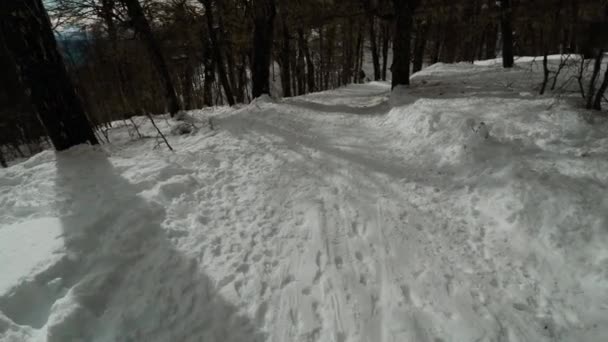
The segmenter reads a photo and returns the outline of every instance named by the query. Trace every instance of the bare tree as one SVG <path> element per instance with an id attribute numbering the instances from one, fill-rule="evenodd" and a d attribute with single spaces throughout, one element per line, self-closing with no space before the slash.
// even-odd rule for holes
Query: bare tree
<path id="1" fill-rule="evenodd" d="M 224 63 L 215 27 L 215 20 L 214 20 L 212 4 L 211 0 L 198 0 L 204 7 L 208 30 L 209 31 L 210 47 L 212 50 L 214 60 L 213 63 L 216 66 L 221 84 L 225 94 L 226 99 L 229 105 L 233 106 L 235 103 L 233 92 Z"/>
<path id="2" fill-rule="evenodd" d="M 169 70 L 159 45 L 151 30 L 149 23 L 145 16 L 139 0 L 121 0 L 123 4 L 127 7 L 128 13 L 134 28 L 143 38 L 151 58 L 161 78 L 164 85 L 166 98 L 168 102 L 170 115 L 174 116 L 181 108 Z"/>
<path id="3" fill-rule="evenodd" d="M 395 15 L 395 27 L 393 41 L 393 63 L 391 71 L 393 76 L 392 83 L 393 88 L 399 85 L 409 85 L 410 69 L 410 44 L 412 32 L 414 12 L 420 0 L 393 0 L 393 4 Z"/>
<path id="4" fill-rule="evenodd" d="M 3 77 L 12 78 L 16 87 L 23 86 L 30 99 L 37 114 L 44 126 L 53 144 L 57 150 L 63 150 L 79 144 L 86 143 L 97 144 L 98 142 L 87 118 L 82 104 L 66 71 L 62 58 L 57 49 L 57 44 L 51 28 L 51 23 L 41 0 L 23 0 L 19 1 L 0 1 L 0 51 L 14 68 L 9 68 L 11 75 L 3 75 Z"/>
<path id="5" fill-rule="evenodd" d="M 512 18 L 512 11 L 511 0 L 500 0 L 500 14 L 501 22 L 502 44 L 502 50 L 503 68 L 510 68 L 514 66 L 513 45 Z"/>
<path id="6" fill-rule="evenodd" d="M 254 99 L 264 94 L 270 94 L 269 79 L 269 72 L 271 60 L 274 24 L 274 18 L 276 14 L 275 0 L 255 0 L 253 3 L 254 17 L 254 21 L 252 71 L 252 95 Z"/>

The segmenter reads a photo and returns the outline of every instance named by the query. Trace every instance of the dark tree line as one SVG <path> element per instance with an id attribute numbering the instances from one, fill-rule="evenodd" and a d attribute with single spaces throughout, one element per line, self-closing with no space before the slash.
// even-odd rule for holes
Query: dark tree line
<path id="1" fill-rule="evenodd" d="M 504 67 L 513 67 L 515 55 L 580 54 L 600 65 L 607 46 L 608 4 L 597 0 L 336 0 L 57 0 L 45 10 L 41 0 L 1 1 L 0 8 L 0 65 L 3 76 L 0 91 L 0 151 L 18 156 L 36 152 L 48 136 L 58 150 L 83 142 L 96 143 L 94 129 L 142 112 L 177 114 L 180 110 L 225 104 L 246 103 L 264 93 L 288 97 L 370 80 L 392 80 L 392 87 L 409 84 L 410 74 L 436 62 L 448 63 L 502 57 Z M 608 84 L 608 74 L 602 75 L 598 66 L 585 90 L 588 107 L 599 109 Z M 361 71 L 367 58 L 373 69 L 367 76 Z M 58 33 L 58 45 L 52 32 Z"/>

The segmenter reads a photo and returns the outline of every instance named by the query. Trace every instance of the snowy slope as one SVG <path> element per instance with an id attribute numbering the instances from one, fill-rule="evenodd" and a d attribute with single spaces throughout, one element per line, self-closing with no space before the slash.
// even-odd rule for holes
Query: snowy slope
<path id="1" fill-rule="evenodd" d="M 397 89 L 392 96 L 386 83 L 368 83 L 286 100 L 258 99 L 248 106 L 191 112 L 200 130 L 188 136 L 168 136 L 177 153 L 170 153 L 153 138 L 132 141 L 121 122 L 110 132 L 112 144 L 99 148 L 82 146 L 63 153 L 44 152 L 0 173 L 0 341 L 538 341 L 604 341 L 608 331 L 608 122 L 587 123 L 569 100 L 532 96 L 524 67 L 505 72 L 493 65 L 434 65 L 414 76 L 411 89 Z M 154 136 L 154 129 L 142 118 L 135 118 L 145 135 Z M 168 133 L 170 123 L 159 117 L 156 122 Z M 213 116 L 214 132 L 203 126 Z"/>

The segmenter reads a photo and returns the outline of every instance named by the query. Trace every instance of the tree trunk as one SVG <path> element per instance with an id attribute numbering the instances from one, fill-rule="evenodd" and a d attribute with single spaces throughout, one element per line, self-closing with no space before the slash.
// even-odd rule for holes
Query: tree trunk
<path id="1" fill-rule="evenodd" d="M 458 47 L 458 35 L 459 33 L 456 28 L 457 24 L 457 20 L 450 14 L 444 27 L 443 37 L 442 48 L 441 54 L 439 56 L 441 61 L 445 63 L 454 63 L 456 59 Z"/>
<path id="2" fill-rule="evenodd" d="M 7 169 L 8 165 L 5 158 L 3 153 L 2 146 L 0 146 L 0 166 Z"/>
<path id="3" fill-rule="evenodd" d="M 422 69 L 427 40 L 429 23 L 425 20 L 418 24 L 417 30 L 414 42 L 413 71 L 414 73 L 419 71 Z"/>
<path id="4" fill-rule="evenodd" d="M 497 33 L 497 29 L 495 25 L 493 24 L 488 24 L 488 27 L 486 32 L 485 43 L 485 59 L 492 59 L 496 58 Z"/>
<path id="5" fill-rule="evenodd" d="M 330 24 L 328 28 L 326 33 L 325 46 L 325 51 L 326 59 L 324 65 L 325 89 L 329 89 L 335 86 L 332 75 L 332 71 L 330 67 L 334 62 L 334 47 L 336 39 L 336 29 L 334 24 Z"/>
<path id="6" fill-rule="evenodd" d="M 296 70 L 297 80 L 298 94 L 302 95 L 306 93 L 305 67 L 305 62 L 303 48 L 303 43 L 300 38 L 298 41 L 298 54 L 296 62 Z"/>
<path id="7" fill-rule="evenodd" d="M 126 87 L 127 89 L 132 90 L 128 82 L 128 78 L 125 73 L 124 65 L 120 55 L 118 44 L 118 37 L 116 25 L 113 16 L 113 12 L 116 4 L 114 0 L 102 0 L 101 17 L 106 26 L 111 48 L 110 55 L 115 58 L 114 66 L 117 76 L 117 89 L 120 100 L 123 106 L 123 111 L 132 111 L 133 109 L 131 103 L 128 99 Z"/>
<path id="8" fill-rule="evenodd" d="M 255 0 L 253 4 L 254 10 L 254 25 L 253 48 L 252 71 L 252 95 L 254 99 L 264 94 L 270 94 L 269 77 L 269 72 L 271 60 L 273 36 L 273 25 L 276 12 L 275 0 Z"/>
<path id="9" fill-rule="evenodd" d="M 324 56 L 324 36 L 323 31 L 324 33 L 323 26 L 319 27 L 319 68 L 318 73 L 319 75 L 317 84 L 319 85 L 319 89 L 322 90 L 327 90 L 326 86 L 325 69 L 326 60 Z"/>
<path id="10" fill-rule="evenodd" d="M 539 94 L 544 95 L 548 81 L 550 72 L 548 68 L 548 54 L 546 50 L 545 51 L 543 58 L 543 80 Z M 557 79 L 557 74 L 556 77 Z"/>
<path id="11" fill-rule="evenodd" d="M 363 36 L 360 29 L 358 32 L 355 53 L 355 59 L 354 66 L 355 64 L 354 73 L 354 83 L 361 83 L 364 81 L 363 80 L 360 76 L 362 69 L 360 68 L 362 56 L 360 53 L 363 43 Z"/>
<path id="12" fill-rule="evenodd" d="M 246 71 L 247 67 L 247 57 L 244 53 L 241 56 L 241 63 L 238 69 L 238 85 L 239 83 L 238 90 L 239 95 L 238 97 L 242 99 L 242 102 L 246 102 L 245 101 L 248 96 L 247 87 L 247 75 Z"/>
<path id="13" fill-rule="evenodd" d="M 382 49 L 382 72 L 381 77 L 382 81 L 386 81 L 387 77 L 388 60 L 388 56 L 390 37 L 390 25 L 384 23 L 383 26 Z"/>
<path id="14" fill-rule="evenodd" d="M 569 46 L 570 52 L 578 52 L 577 45 L 577 40 L 576 38 L 579 32 L 578 28 L 579 10 L 579 0 L 571 0 L 570 13 L 570 19 L 571 17 L 570 25 L 570 29 Z"/>
<path id="15" fill-rule="evenodd" d="M 352 75 L 353 71 L 352 68 L 354 59 L 352 46 L 352 19 L 349 18 L 342 26 L 342 71 L 341 76 L 339 80 L 340 85 L 346 85 L 351 83 Z"/>
<path id="16" fill-rule="evenodd" d="M 409 85 L 410 69 L 410 44 L 413 22 L 414 12 L 419 0 L 393 0 L 395 15 L 395 26 L 393 42 L 393 52 L 392 79 L 392 88 L 401 85 Z"/>
<path id="17" fill-rule="evenodd" d="M 217 31 L 221 34 L 218 38 L 219 49 L 223 52 L 223 56 L 225 57 L 227 74 L 233 95 L 235 98 L 235 102 L 239 103 L 243 102 L 242 94 L 239 95 L 237 78 L 236 73 L 236 64 L 234 61 L 234 53 L 232 47 L 232 38 L 230 34 L 226 29 L 224 23 L 224 17 L 229 10 L 226 7 L 227 1 L 217 1 L 220 7 L 218 11 L 218 27 Z"/>
<path id="18" fill-rule="evenodd" d="M 286 21 L 286 15 L 284 12 L 282 15 L 282 32 L 283 36 L 280 56 L 281 64 L 280 62 L 281 81 L 283 92 L 283 97 L 292 97 L 291 86 L 291 77 L 290 54 L 290 40 L 288 27 Z"/>
<path id="19" fill-rule="evenodd" d="M 595 96 L 595 99 L 593 105 L 593 109 L 597 110 L 601 110 L 601 104 L 603 100 L 604 96 L 605 93 L 608 87 L 608 67 L 605 72 L 603 81 L 598 90 Z M 602 54 L 603 56 L 603 52 L 601 52 Z"/>
<path id="20" fill-rule="evenodd" d="M 0 52 L 12 67 L 8 68 L 9 73 L 1 76 L 16 87 L 24 87 L 40 120 L 44 126 L 53 144 L 57 150 L 63 150 L 79 144 L 88 143 L 97 144 L 98 142 L 87 118 L 82 104 L 68 75 L 61 57 L 57 49 L 57 45 L 51 28 L 51 24 L 41 0 L 21 0 L 19 1 L 0 1 Z"/>
<path id="21" fill-rule="evenodd" d="M 225 66 L 223 60 L 218 40 L 215 31 L 213 14 L 210 0 L 199 0 L 205 9 L 205 15 L 207 23 L 209 37 L 214 58 L 214 63 L 217 69 L 218 75 L 228 103 L 232 107 L 235 103 L 232 88 L 229 82 Z"/>
<path id="22" fill-rule="evenodd" d="M 117 40 L 117 32 L 113 17 L 113 13 L 115 4 L 115 0 L 101 0 L 101 17 L 106 25 L 109 38 L 112 44 L 115 44 Z"/>
<path id="23" fill-rule="evenodd" d="M 203 104 L 206 106 L 213 106 L 213 95 L 212 93 L 213 85 L 215 82 L 215 66 L 214 59 L 211 53 L 212 47 L 208 39 L 205 43 L 204 60 L 203 59 L 204 66 L 204 70 L 203 93 Z"/>
<path id="24" fill-rule="evenodd" d="M 381 74 L 379 54 L 377 43 L 377 39 L 375 27 L 375 19 L 373 13 L 368 13 L 369 35 L 373 66 L 374 76 L 374 81 L 379 81 L 381 78 Z"/>
<path id="25" fill-rule="evenodd" d="M 314 63 L 311 56 L 310 51 L 308 44 L 307 38 L 305 37 L 304 32 L 301 27 L 298 31 L 299 38 L 304 51 L 304 55 L 306 59 L 307 71 L 307 78 L 308 92 L 312 92 L 316 91 L 315 84 L 315 70 Z"/>
<path id="26" fill-rule="evenodd" d="M 297 52 L 296 48 L 294 48 L 290 50 L 290 62 L 291 72 L 290 70 L 291 78 L 291 91 L 294 96 L 300 95 L 302 94 L 298 94 L 297 77 Z"/>
<path id="27" fill-rule="evenodd" d="M 165 92 L 165 96 L 168 103 L 171 116 L 174 116 L 181 108 L 167 64 L 162 54 L 161 48 L 152 32 L 148 21 L 145 17 L 143 10 L 138 0 L 121 0 L 125 5 L 132 23 L 132 25 L 136 32 L 143 37 L 145 45 L 149 53 L 153 63 L 163 83 Z"/>
<path id="28" fill-rule="evenodd" d="M 182 88 L 183 100 L 185 109 L 190 110 L 195 108 L 194 97 L 194 88 L 193 81 L 194 67 L 190 61 L 186 61 L 187 64 L 184 69 L 184 73 L 182 78 L 183 82 Z"/>
<path id="29" fill-rule="evenodd" d="M 501 30 L 502 34 L 502 47 L 503 67 L 506 68 L 512 68 L 514 63 L 513 48 L 512 18 L 512 13 L 511 0 L 501 0 L 500 3 Z"/>
<path id="30" fill-rule="evenodd" d="M 587 106 L 586 104 L 587 109 L 592 109 L 594 104 L 594 100 L 596 92 L 595 91 L 595 84 L 601 68 L 601 64 L 603 57 L 603 49 L 599 49 L 596 56 L 593 70 L 591 79 L 589 83 L 589 86 L 587 94 Z"/>

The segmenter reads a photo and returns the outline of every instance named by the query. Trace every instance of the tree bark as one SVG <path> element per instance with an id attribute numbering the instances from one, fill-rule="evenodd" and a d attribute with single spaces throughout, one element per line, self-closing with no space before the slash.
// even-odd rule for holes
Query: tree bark
<path id="1" fill-rule="evenodd" d="M 183 83 L 182 88 L 183 100 L 185 109 L 190 110 L 195 108 L 194 93 L 193 77 L 194 71 L 194 66 L 190 61 L 186 61 L 187 65 L 185 66 L 183 75 L 182 79 Z"/>
<path id="2" fill-rule="evenodd" d="M 120 54 L 118 44 L 118 37 L 116 25 L 113 17 L 113 13 L 116 4 L 114 0 L 102 0 L 101 17 L 106 26 L 111 48 L 111 52 L 110 52 L 115 59 L 114 67 L 117 75 L 117 89 L 124 111 L 132 111 L 133 109 L 130 102 L 127 97 L 125 87 L 132 91 L 128 82 L 128 78 L 125 74 L 124 66 Z"/>
<path id="3" fill-rule="evenodd" d="M 420 71 L 422 67 L 424 59 L 424 53 L 426 48 L 427 38 L 429 29 L 429 23 L 425 20 L 418 24 L 417 30 L 414 42 L 413 71 L 414 73 Z"/>
<path id="4" fill-rule="evenodd" d="M 604 97 L 604 95 L 608 87 L 608 67 L 605 72 L 603 81 L 598 90 L 595 96 L 595 99 L 593 105 L 593 109 L 597 110 L 601 110 L 601 104 Z"/>
<path id="5" fill-rule="evenodd" d="M 597 110 L 601 110 L 601 104 L 604 98 L 604 94 L 605 94 L 608 87 L 608 68 L 606 72 L 605 72 L 603 81 L 596 95 L 595 100 L 593 105 L 593 109 Z"/>
<path id="6" fill-rule="evenodd" d="M 387 77 L 388 60 L 388 56 L 390 37 L 390 25 L 389 25 L 385 23 L 383 24 L 382 47 L 382 72 L 381 77 L 382 81 L 386 81 Z"/>
<path id="7" fill-rule="evenodd" d="M 296 62 L 296 70 L 297 80 L 298 94 L 302 95 L 306 93 L 305 67 L 305 62 L 302 39 L 298 39 L 298 54 Z"/>
<path id="8" fill-rule="evenodd" d="M 247 77 L 247 71 L 246 73 L 247 65 L 247 55 L 242 53 L 241 58 L 241 62 L 239 67 L 238 68 L 238 91 L 239 95 L 238 98 L 241 98 L 244 103 L 247 98 L 248 96 L 247 85 L 248 82 Z"/>
<path id="9" fill-rule="evenodd" d="M 363 43 L 363 36 L 360 29 L 358 32 L 356 45 L 355 52 L 355 61 L 354 66 L 355 64 L 354 75 L 354 83 L 362 83 L 364 79 L 360 78 L 362 70 L 360 66 L 361 64 L 362 54 L 360 53 Z"/>
<path id="10" fill-rule="evenodd" d="M 67 73 L 53 34 L 50 21 L 41 0 L 22 0 L 18 1 L 0 1 L 0 52 L 11 66 L 8 74 L 2 76 L 18 87 L 23 87 L 28 95 L 39 118 L 46 130 L 56 150 L 64 150 L 76 145 L 86 143 L 97 144 L 98 142 L 92 129 L 81 102 Z"/>
<path id="11" fill-rule="evenodd" d="M 393 42 L 393 52 L 392 79 L 392 89 L 399 85 L 409 85 L 410 69 L 410 44 L 413 22 L 413 18 L 415 9 L 418 4 L 419 0 L 393 0 L 395 16 L 395 26 Z"/>
<path id="12" fill-rule="evenodd" d="M 307 80 L 308 92 L 312 92 L 316 91 L 315 82 L 315 70 L 314 63 L 311 56 L 310 51 L 308 44 L 307 38 L 305 37 L 304 32 L 301 27 L 298 31 L 299 38 L 304 51 L 304 55 L 306 59 L 307 71 Z"/>
<path id="13" fill-rule="evenodd" d="M 592 109 L 594 105 L 595 94 L 596 94 L 595 88 L 595 84 L 601 68 L 601 64 L 603 57 L 603 49 L 599 49 L 596 56 L 593 70 L 591 79 L 589 83 L 589 86 L 587 94 L 587 106 L 586 104 L 587 109 Z"/>
<path id="14" fill-rule="evenodd" d="M 210 41 L 207 39 L 204 45 L 205 46 L 204 57 L 203 64 L 204 62 L 204 69 L 203 92 L 203 104 L 206 106 L 213 106 L 213 95 L 212 93 L 213 85 L 215 82 L 215 66 L 214 59 L 211 52 L 212 49 Z"/>
<path id="15" fill-rule="evenodd" d="M 181 108 L 173 82 L 166 62 L 159 45 L 151 30 L 149 23 L 145 16 L 142 8 L 138 0 L 121 0 L 126 7 L 134 29 L 138 34 L 142 36 L 153 63 L 163 83 L 166 98 L 171 116 L 174 116 Z"/>
<path id="16" fill-rule="evenodd" d="M 209 38 L 214 59 L 214 65 L 216 66 L 219 78 L 227 101 L 230 106 L 234 106 L 235 102 L 234 97 L 223 60 L 214 25 L 214 21 L 211 3 L 211 0 L 199 0 L 204 7 L 208 30 Z"/>
<path id="17" fill-rule="evenodd" d="M 290 41 L 289 30 L 286 21 L 286 15 L 284 12 L 282 15 L 282 34 L 283 36 L 280 56 L 281 64 L 280 62 L 281 81 L 283 92 L 284 97 L 292 97 L 291 86 L 291 77 L 290 54 Z"/>
<path id="18" fill-rule="evenodd" d="M 510 68 L 514 66 L 513 45 L 512 20 L 512 13 L 511 0 L 500 0 L 500 13 L 501 21 L 502 43 L 502 50 L 503 68 Z"/>
<path id="19" fill-rule="evenodd" d="M 4 156 L 1 145 L 0 147 L 0 166 L 5 168 L 9 166 L 8 165 Z"/>
<path id="20" fill-rule="evenodd" d="M 343 53 L 341 85 L 347 85 L 352 82 L 353 70 L 354 65 L 353 32 L 353 23 L 351 18 L 349 18 L 346 24 L 342 26 L 343 39 L 342 42 Z"/>
<path id="21" fill-rule="evenodd" d="M 497 29 L 494 24 L 488 24 L 487 31 L 486 29 L 485 46 L 485 59 L 492 59 L 496 58 L 497 33 Z"/>
<path id="22" fill-rule="evenodd" d="M 543 80 L 539 94 L 544 95 L 548 81 L 550 72 L 548 68 L 548 54 L 546 50 L 545 51 L 543 58 Z M 557 74 L 556 77 L 557 79 Z"/>
<path id="23" fill-rule="evenodd" d="M 372 13 L 368 13 L 369 35 L 373 66 L 374 76 L 374 81 L 379 81 L 381 78 L 381 73 L 380 60 L 379 56 L 376 31 L 375 26 L 375 18 Z"/>
<path id="24" fill-rule="evenodd" d="M 269 72 L 271 60 L 274 25 L 274 18 L 276 14 L 275 0 L 255 0 L 253 4 L 254 10 L 253 59 L 252 57 L 252 97 L 256 98 L 264 94 L 270 94 L 269 77 Z"/>
<path id="25" fill-rule="evenodd" d="M 221 36 L 217 38 L 218 40 L 219 48 L 223 53 L 226 63 L 226 71 L 236 104 L 244 102 L 242 94 L 239 94 L 236 72 L 236 64 L 234 60 L 234 52 L 232 48 L 232 38 L 230 34 L 226 29 L 224 22 L 224 17 L 230 11 L 226 6 L 228 1 L 218 1 L 219 8 L 217 17 L 218 21 L 218 31 Z"/>

